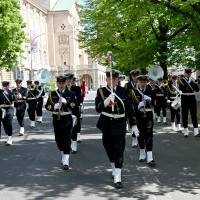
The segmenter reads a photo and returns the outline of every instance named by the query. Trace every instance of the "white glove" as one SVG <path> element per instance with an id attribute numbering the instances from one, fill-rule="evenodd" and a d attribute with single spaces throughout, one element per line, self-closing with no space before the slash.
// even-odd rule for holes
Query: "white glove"
<path id="1" fill-rule="evenodd" d="M 144 95 L 145 102 L 146 101 L 151 102 L 151 97 L 150 97 L 146 95 Z"/>
<path id="2" fill-rule="evenodd" d="M 138 110 L 139 110 L 143 107 L 145 107 L 144 103 L 145 102 L 141 101 L 138 106 Z"/>
<path id="3" fill-rule="evenodd" d="M 104 107 L 107 107 L 110 103 L 110 98 L 112 97 L 108 96 L 104 101 Z"/>
<path id="4" fill-rule="evenodd" d="M 131 127 L 132 134 L 133 132 L 137 138 L 138 136 L 139 138 L 139 131 L 137 127 L 137 125 L 135 125 Z"/>
<path id="5" fill-rule="evenodd" d="M 66 99 L 62 97 L 61 98 L 61 102 L 65 104 L 67 103 Z"/>
<path id="6" fill-rule="evenodd" d="M 172 102 L 168 99 L 167 102 L 168 103 Z"/>
<path id="7" fill-rule="evenodd" d="M 22 95 L 20 94 L 18 94 L 18 98 L 21 99 L 22 99 Z"/>
<path id="8" fill-rule="evenodd" d="M 54 110 L 57 110 L 58 109 L 60 104 L 58 103 L 57 102 L 54 106 Z"/>
<path id="9" fill-rule="evenodd" d="M 110 93 L 110 98 L 111 104 L 114 104 L 115 96 L 113 92 L 111 95 Z"/>
<path id="10" fill-rule="evenodd" d="M 8 95 L 8 91 L 5 90 L 4 92 L 7 96 Z"/>
<path id="11" fill-rule="evenodd" d="M 188 83 L 191 83 L 193 81 L 193 77 L 190 77 L 188 81 Z"/>
<path id="12" fill-rule="evenodd" d="M 114 104 L 115 95 L 114 94 L 110 94 L 104 101 L 104 107 L 106 107 L 110 104 Z"/>

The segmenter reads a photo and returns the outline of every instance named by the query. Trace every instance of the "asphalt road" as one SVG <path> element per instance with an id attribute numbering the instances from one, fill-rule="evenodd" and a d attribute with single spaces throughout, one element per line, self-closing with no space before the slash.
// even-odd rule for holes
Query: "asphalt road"
<path id="1" fill-rule="evenodd" d="M 95 92 L 91 92 L 86 98 L 82 128 L 82 142 L 78 146 L 78 153 L 70 156 L 70 170 L 64 171 L 60 164 L 61 156 L 54 140 L 51 113 L 44 110 L 44 124 L 37 124 L 37 128 L 29 129 L 29 121 L 26 114 L 25 126 L 26 134 L 23 136 L 18 136 L 19 127 L 14 118 L 14 128 L 13 145 L 8 147 L 5 144 L 6 137 L 3 130 L 2 137 L 0 141 L 0 200 L 63 200 L 65 199 L 74 200 L 78 199 L 83 200 L 89 199 L 93 200 L 113 200 L 122 199 L 145 200 L 200 200 L 200 160 L 199 156 L 200 148 L 200 138 L 194 138 L 191 131 L 189 138 L 184 138 L 183 134 L 170 131 L 170 125 L 162 125 L 158 126 L 155 122 L 154 145 L 154 157 L 157 164 L 157 168 L 149 168 L 146 163 L 138 163 L 139 149 L 131 149 L 131 137 L 128 133 L 125 152 L 125 158 L 124 167 L 122 173 L 122 178 L 124 186 L 123 190 L 116 190 L 113 186 L 113 181 L 111 178 L 111 173 L 110 164 L 103 148 L 100 131 L 95 126 L 99 116 L 94 109 L 94 104 Z"/>

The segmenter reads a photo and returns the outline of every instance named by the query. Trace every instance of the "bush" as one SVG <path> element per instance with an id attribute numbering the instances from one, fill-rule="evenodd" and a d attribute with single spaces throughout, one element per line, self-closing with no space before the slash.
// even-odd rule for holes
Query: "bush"
<path id="1" fill-rule="evenodd" d="M 48 86 L 50 90 L 51 87 L 51 91 L 55 91 L 56 89 L 56 83 L 48 82 L 49 83 L 45 83 L 44 86 L 46 92 L 46 87 Z"/>

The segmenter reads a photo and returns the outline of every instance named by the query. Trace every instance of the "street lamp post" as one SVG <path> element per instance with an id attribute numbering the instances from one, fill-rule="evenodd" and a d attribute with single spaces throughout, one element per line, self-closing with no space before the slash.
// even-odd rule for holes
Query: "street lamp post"
<path id="1" fill-rule="evenodd" d="M 32 74 L 32 68 L 33 64 L 32 57 L 33 46 L 33 42 L 39 37 L 45 34 L 46 34 L 48 33 L 43 33 L 39 35 L 38 35 L 31 40 L 31 52 L 30 50 L 31 58 L 31 70 L 30 70 Z M 33 78 L 32 76 L 31 79 Z"/>

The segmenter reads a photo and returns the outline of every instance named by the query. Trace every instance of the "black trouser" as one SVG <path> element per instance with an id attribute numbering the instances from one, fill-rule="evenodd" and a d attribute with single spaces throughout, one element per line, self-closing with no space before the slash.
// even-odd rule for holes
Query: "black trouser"
<path id="1" fill-rule="evenodd" d="M 63 151 L 64 154 L 68 154 L 70 153 L 71 143 L 72 124 L 72 120 L 71 115 L 69 116 L 61 116 L 61 119 L 59 120 L 57 120 L 57 116 L 54 116 L 53 114 L 53 123 L 55 136 L 55 140 L 59 150 L 62 151 Z"/>
<path id="2" fill-rule="evenodd" d="M 12 136 L 13 129 L 12 127 L 12 123 L 13 119 L 14 111 L 13 107 L 8 107 L 10 108 L 2 108 L 6 110 L 6 115 L 2 121 L 5 132 L 8 136 Z"/>
<path id="3" fill-rule="evenodd" d="M 145 149 L 145 145 L 147 151 L 152 151 L 153 145 L 153 114 L 152 112 L 148 112 L 146 113 L 147 117 L 144 117 L 144 113 L 140 112 L 138 112 L 137 117 L 137 125 L 139 132 L 138 142 L 139 144 L 140 149 Z"/>
<path id="4" fill-rule="evenodd" d="M 160 115 L 161 110 L 162 108 L 163 116 L 164 117 L 166 117 L 166 101 L 164 97 L 157 97 L 156 104 L 156 109 L 158 118 Z"/>
<path id="5" fill-rule="evenodd" d="M 26 103 L 24 102 L 22 103 L 18 103 L 15 108 L 16 108 L 16 114 L 17 120 L 19 124 L 20 127 L 24 127 L 24 118 L 26 107 Z"/>
<path id="6" fill-rule="evenodd" d="M 123 164 L 123 160 L 125 147 L 125 134 L 112 136 L 109 132 L 105 132 L 104 134 L 103 132 L 103 138 L 102 136 L 103 144 L 109 159 L 111 163 L 115 162 L 115 167 L 118 168 L 122 168 Z"/>
<path id="7" fill-rule="evenodd" d="M 43 102 L 43 97 L 40 97 L 38 100 L 38 102 L 36 108 L 36 112 L 37 116 L 42 116 L 42 112 Z"/>
<path id="8" fill-rule="evenodd" d="M 171 118 L 171 122 L 174 123 L 175 121 L 175 116 L 176 118 L 177 124 L 181 124 L 181 109 L 179 108 L 176 110 L 171 107 L 171 104 L 170 106 Z"/>
<path id="9" fill-rule="evenodd" d="M 29 118 L 31 121 L 35 121 L 35 114 L 37 103 L 37 101 L 35 100 L 28 100 L 27 102 L 29 106 L 29 108 L 27 110 Z"/>
<path id="10" fill-rule="evenodd" d="M 198 128 L 197 110 L 197 105 L 196 100 L 194 95 L 192 96 L 187 96 L 183 95 L 181 96 L 182 114 L 183 126 L 184 128 L 188 128 L 188 111 L 190 110 L 193 126 L 194 128 Z"/>

